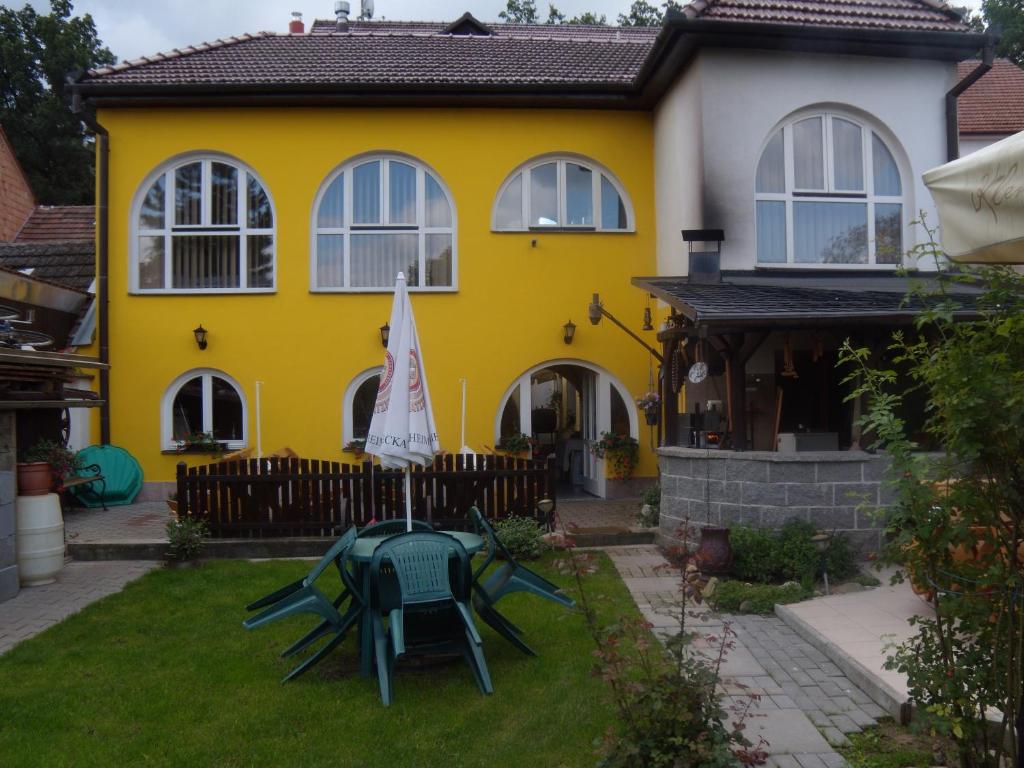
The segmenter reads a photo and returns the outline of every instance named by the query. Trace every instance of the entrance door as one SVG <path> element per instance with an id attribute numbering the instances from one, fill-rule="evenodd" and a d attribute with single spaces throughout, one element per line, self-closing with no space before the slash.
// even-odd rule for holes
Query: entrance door
<path id="1" fill-rule="evenodd" d="M 604 462 L 593 454 L 592 447 L 600 438 L 601 429 L 598 396 L 599 389 L 598 384 L 599 375 L 591 371 L 586 371 L 583 376 L 582 385 L 580 389 L 581 407 L 581 436 L 584 442 L 585 449 L 583 453 L 583 469 L 584 491 L 603 498 L 604 492 Z"/>

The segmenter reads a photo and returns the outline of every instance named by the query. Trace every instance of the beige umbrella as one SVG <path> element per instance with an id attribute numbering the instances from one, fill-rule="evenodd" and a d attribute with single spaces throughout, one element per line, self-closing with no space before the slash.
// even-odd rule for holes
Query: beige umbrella
<path id="1" fill-rule="evenodd" d="M 926 172 L 923 178 L 938 207 L 942 247 L 951 260 L 965 263 L 1024 264 L 1024 131 L 964 157 Z"/>

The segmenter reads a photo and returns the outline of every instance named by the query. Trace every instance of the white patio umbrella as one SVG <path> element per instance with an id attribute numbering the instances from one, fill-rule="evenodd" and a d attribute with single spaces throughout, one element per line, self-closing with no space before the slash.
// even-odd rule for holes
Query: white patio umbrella
<path id="1" fill-rule="evenodd" d="M 404 274 L 400 272 L 397 277 L 392 310 L 389 324 L 391 329 L 384 367 L 365 447 L 367 452 L 378 457 L 383 468 L 404 469 L 407 529 L 412 531 L 412 510 L 410 469 L 412 464 L 426 465 L 432 463 L 435 455 L 441 450 L 434 421 L 425 372 L 420 353 L 420 346 Z"/>
<path id="2" fill-rule="evenodd" d="M 1024 132 L 1009 137 L 969 155 L 926 172 L 923 179 L 938 206 L 942 245 L 951 260 L 964 263 L 1015 264 L 1024 263 Z"/>

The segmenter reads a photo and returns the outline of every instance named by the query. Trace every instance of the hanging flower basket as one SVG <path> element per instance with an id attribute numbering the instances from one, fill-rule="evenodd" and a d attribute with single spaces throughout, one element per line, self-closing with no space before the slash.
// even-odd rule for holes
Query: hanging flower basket
<path id="1" fill-rule="evenodd" d="M 660 408 L 656 406 L 645 408 L 645 421 L 650 426 L 657 426 L 660 421 Z"/>
<path id="2" fill-rule="evenodd" d="M 661 399 L 659 394 L 654 391 L 646 392 L 642 397 L 636 399 L 636 403 L 639 408 L 643 409 L 646 423 L 651 426 L 656 426 L 660 420 L 660 410 Z"/>

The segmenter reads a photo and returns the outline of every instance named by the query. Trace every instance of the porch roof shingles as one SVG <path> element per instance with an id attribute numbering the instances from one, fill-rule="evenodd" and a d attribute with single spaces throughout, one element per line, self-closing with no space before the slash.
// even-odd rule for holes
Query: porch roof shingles
<path id="1" fill-rule="evenodd" d="M 699 0 L 683 10 L 692 17 L 726 21 L 786 24 L 806 26 L 848 27 L 864 27 L 899 30 L 934 31 L 968 31 L 959 14 L 936 1 L 928 0 Z"/>
<path id="2" fill-rule="evenodd" d="M 55 283 L 81 291 L 88 291 L 95 277 L 95 249 L 93 241 L 67 241 L 63 242 L 52 242 L 0 243 L 0 266 L 11 271 L 20 271 L 30 268 L 32 277 Z"/>

